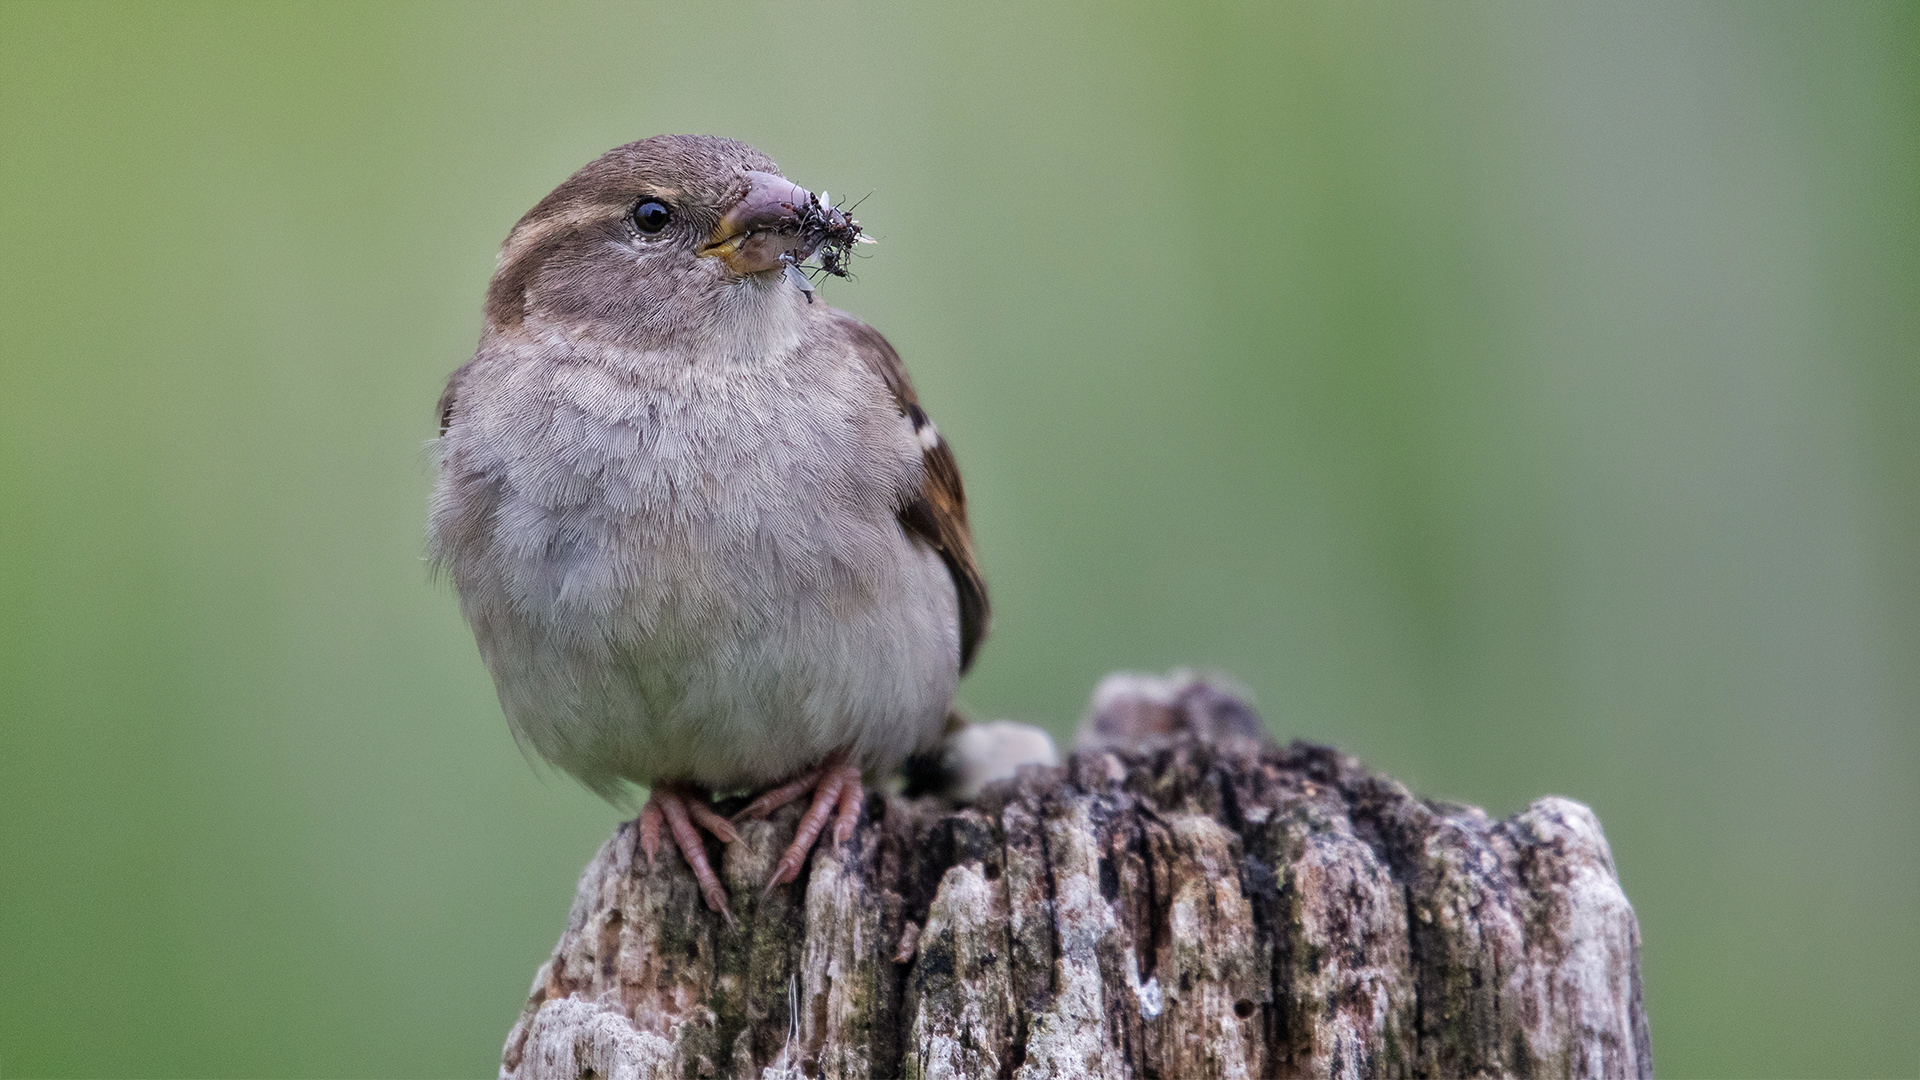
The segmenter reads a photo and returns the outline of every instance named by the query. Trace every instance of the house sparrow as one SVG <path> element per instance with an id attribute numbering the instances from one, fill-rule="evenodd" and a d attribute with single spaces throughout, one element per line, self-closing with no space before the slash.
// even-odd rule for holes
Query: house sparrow
<path id="1" fill-rule="evenodd" d="M 476 356 L 453 374 L 441 402 L 429 554 L 451 576 L 516 738 L 602 795 L 616 796 L 628 781 L 652 788 L 639 820 L 642 851 L 652 860 L 665 824 L 713 909 L 731 917 L 698 829 L 731 843 L 738 835 L 709 802 L 714 793 L 759 791 L 736 821 L 810 794 L 810 805 L 767 887 L 794 880 L 830 817 L 836 843 L 850 838 L 864 798 L 862 775 L 891 769 L 940 742 L 956 688 L 988 626 L 955 457 L 919 405 L 899 356 L 877 331 L 815 299 L 800 265 L 821 250 L 836 270 L 858 225 L 782 176 L 772 160 L 738 141 L 706 136 L 657 136 L 611 150 L 566 180 L 519 221 L 504 244 L 485 301 L 485 324 Z"/>

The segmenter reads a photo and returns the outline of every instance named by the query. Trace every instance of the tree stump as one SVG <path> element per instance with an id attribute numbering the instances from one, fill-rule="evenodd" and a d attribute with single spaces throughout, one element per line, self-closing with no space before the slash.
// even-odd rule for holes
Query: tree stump
<path id="1" fill-rule="evenodd" d="M 942 1077 L 1651 1076 L 1649 1033 L 1641 1002 L 1638 928 L 1596 817 L 1583 805 L 1552 796 L 1501 822 L 1474 808 L 1414 798 L 1402 785 L 1325 746 L 1273 744 L 1250 706 L 1217 684 L 1177 675 L 1170 680 L 1116 675 L 1103 683 L 1071 757 L 1059 768 L 1027 767 L 960 809 L 935 797 L 870 796 L 856 838 L 838 850 L 824 844 L 799 882 L 761 894 L 773 863 L 796 826 L 798 808 L 746 826 L 723 860 L 737 926 L 710 912 L 671 844 L 649 868 L 631 824 L 621 826 L 585 870 L 564 932 L 505 1045 L 502 1078 L 796 1077 Z"/>

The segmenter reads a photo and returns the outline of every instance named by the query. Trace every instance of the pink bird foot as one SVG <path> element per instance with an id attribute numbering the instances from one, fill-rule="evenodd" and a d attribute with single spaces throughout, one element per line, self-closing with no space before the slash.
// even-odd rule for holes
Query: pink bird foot
<path id="1" fill-rule="evenodd" d="M 808 791 L 813 793 L 811 804 L 801 820 L 795 838 L 780 859 L 767 886 L 767 891 L 796 879 L 808 855 L 823 831 L 830 815 L 835 817 L 834 844 L 843 844 L 852 837 L 864 797 L 864 790 L 859 767 L 846 763 L 844 754 L 834 754 L 814 769 L 791 781 L 762 794 L 734 816 L 735 821 L 750 818 L 762 818 Z"/>
<path id="2" fill-rule="evenodd" d="M 728 844 L 739 839 L 738 834 L 729 820 L 711 809 L 704 792 L 686 785 L 664 783 L 654 786 L 638 820 L 641 849 L 651 868 L 660 844 L 660 831 L 663 820 L 668 825 L 676 846 L 689 865 L 708 907 L 722 914 L 730 926 L 734 925 L 725 890 L 709 861 L 704 844 L 696 825 Z"/>

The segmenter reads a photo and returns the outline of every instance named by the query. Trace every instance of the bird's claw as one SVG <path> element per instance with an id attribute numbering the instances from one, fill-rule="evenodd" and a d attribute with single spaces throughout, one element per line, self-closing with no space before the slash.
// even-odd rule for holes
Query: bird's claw
<path id="1" fill-rule="evenodd" d="M 711 809 L 703 792 L 685 786 L 668 784 L 656 785 L 638 818 L 639 846 L 652 868 L 660 845 L 663 824 L 689 866 L 708 906 L 734 925 L 725 888 L 714 871 L 698 829 L 703 829 L 727 844 L 740 839 L 734 822 L 764 817 L 811 790 L 812 798 L 793 839 L 776 864 L 765 891 L 795 881 L 831 817 L 834 845 L 846 844 L 855 832 L 865 792 L 859 767 L 846 763 L 844 755 L 835 755 L 800 777 L 762 793 L 729 820 Z"/>
<path id="2" fill-rule="evenodd" d="M 722 915 L 730 927 L 734 925 L 725 888 L 715 873 L 696 825 L 728 844 L 740 837 L 732 823 L 711 809 L 702 793 L 674 785 L 659 785 L 653 789 L 638 819 L 640 847 L 651 869 L 659 847 L 661 825 L 665 824 L 671 833 L 676 847 L 688 863 L 708 907 Z"/>
<path id="3" fill-rule="evenodd" d="M 765 891 L 795 880 L 830 817 L 834 818 L 833 840 L 836 845 L 846 843 L 854 833 L 864 793 L 860 769 L 835 757 L 803 778 L 777 788 L 755 800 L 745 811 L 760 817 L 811 788 L 814 796 L 798 827 L 795 838 L 776 864 Z"/>

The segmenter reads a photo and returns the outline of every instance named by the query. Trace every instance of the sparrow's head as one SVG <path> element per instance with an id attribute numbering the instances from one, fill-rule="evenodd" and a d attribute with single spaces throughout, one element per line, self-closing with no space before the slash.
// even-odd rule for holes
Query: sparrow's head
<path id="1" fill-rule="evenodd" d="M 664 134 L 613 149 L 569 178 L 520 219 L 502 248 L 485 306 L 491 327 L 504 332 L 534 319 L 567 325 L 633 344 L 656 347 L 678 338 L 710 336 L 734 321 L 764 322 L 771 310 L 811 301 L 811 288 L 798 266 L 819 252 L 826 270 L 843 274 L 845 251 L 860 237 L 857 223 L 782 176 L 773 161 L 744 143 L 710 136 Z"/>

